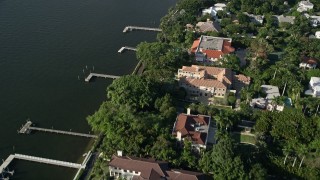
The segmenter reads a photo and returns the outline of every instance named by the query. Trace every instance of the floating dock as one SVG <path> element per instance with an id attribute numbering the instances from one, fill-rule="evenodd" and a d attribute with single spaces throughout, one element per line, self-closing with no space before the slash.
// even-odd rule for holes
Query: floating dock
<path id="1" fill-rule="evenodd" d="M 118 51 L 118 53 L 121 53 L 125 50 L 137 51 L 137 49 L 133 47 L 125 46 L 123 47 L 121 47 Z"/>
<path id="2" fill-rule="evenodd" d="M 31 121 L 27 121 L 18 132 L 21 134 L 29 134 L 32 130 L 46 132 L 55 133 L 59 134 L 70 135 L 84 137 L 92 138 L 96 138 L 99 136 L 88 134 L 80 133 L 68 131 L 66 131 L 51 129 L 35 127 L 32 126 L 32 122 Z"/>
<path id="3" fill-rule="evenodd" d="M 126 26 L 123 31 L 123 33 L 125 33 L 129 31 L 137 30 L 152 31 L 160 32 L 163 31 L 159 28 L 144 27 L 134 26 Z"/>
<path id="4" fill-rule="evenodd" d="M 94 77 L 108 78 L 115 79 L 120 78 L 120 76 L 111 75 L 103 74 L 94 73 L 90 73 L 85 79 L 85 82 L 90 82 L 90 80 Z"/>

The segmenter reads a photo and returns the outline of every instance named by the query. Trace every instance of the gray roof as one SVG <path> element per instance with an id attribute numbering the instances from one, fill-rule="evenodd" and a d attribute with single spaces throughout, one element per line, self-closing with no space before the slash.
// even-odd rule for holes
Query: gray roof
<path id="1" fill-rule="evenodd" d="M 206 50 L 222 50 L 223 48 L 223 44 L 224 40 L 232 41 L 231 40 L 231 38 L 211 37 L 213 36 L 201 36 L 201 43 L 199 44 L 199 48 Z"/>
<path id="2" fill-rule="evenodd" d="M 267 94 L 266 99 L 274 99 L 276 97 L 280 96 L 279 89 L 277 86 L 267 85 L 262 85 L 261 87 L 263 92 Z"/>
<path id="3" fill-rule="evenodd" d="M 201 32 L 206 32 L 215 31 L 219 32 L 221 29 L 220 25 L 218 24 L 220 23 L 209 21 L 205 22 L 198 22 L 196 25 L 196 26 L 199 30 Z"/>
<path id="4" fill-rule="evenodd" d="M 295 17 L 293 16 L 287 16 L 282 15 L 278 16 L 275 16 L 278 20 L 279 23 L 289 23 L 293 24 L 294 22 Z"/>

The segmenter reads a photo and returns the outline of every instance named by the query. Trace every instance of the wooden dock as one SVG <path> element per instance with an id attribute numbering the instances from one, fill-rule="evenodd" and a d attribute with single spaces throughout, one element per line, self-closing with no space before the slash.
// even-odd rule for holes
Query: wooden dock
<path id="1" fill-rule="evenodd" d="M 133 47 L 125 46 L 123 47 L 121 47 L 118 51 L 118 53 L 121 53 L 125 50 L 137 51 L 137 49 Z"/>
<path id="2" fill-rule="evenodd" d="M 56 160 L 45 158 L 32 156 L 20 154 L 12 154 L 4 161 L 0 167 L 0 175 L 4 173 L 6 173 L 5 170 L 11 162 L 15 159 L 23 160 L 41 163 L 52 165 L 60 166 L 64 167 L 80 169 L 78 171 L 79 173 L 81 169 L 85 169 L 86 167 L 86 165 L 90 158 L 92 154 L 91 151 L 89 151 L 82 164 L 68 162 L 64 161 Z M 78 172 L 75 177 L 76 179 L 79 174 Z"/>
<path id="3" fill-rule="evenodd" d="M 80 168 L 83 169 L 85 168 L 85 165 L 74 163 L 64 161 L 56 160 L 45 158 L 32 156 L 20 154 L 14 154 L 14 158 L 17 159 L 30 161 L 34 162 L 43 163 L 51 165 L 63 166 L 64 167 L 80 169 Z"/>
<path id="4" fill-rule="evenodd" d="M 103 74 L 94 73 L 90 73 L 85 79 L 85 82 L 90 82 L 90 80 L 94 77 L 108 78 L 115 79 L 120 78 L 120 76 L 111 75 Z"/>
<path id="5" fill-rule="evenodd" d="M 21 134 L 29 134 L 32 130 L 46 132 L 61 134 L 68 135 L 78 136 L 83 137 L 92 138 L 96 138 L 99 136 L 88 134 L 80 133 L 68 131 L 57 130 L 53 129 L 42 128 L 34 127 L 33 128 L 32 123 L 31 121 L 27 121 L 27 123 L 23 125 L 21 129 L 18 132 Z"/>
<path id="6" fill-rule="evenodd" d="M 144 27 L 134 26 L 126 26 L 123 31 L 123 33 L 125 33 L 129 31 L 137 30 L 152 31 L 160 32 L 163 31 L 159 28 Z"/>

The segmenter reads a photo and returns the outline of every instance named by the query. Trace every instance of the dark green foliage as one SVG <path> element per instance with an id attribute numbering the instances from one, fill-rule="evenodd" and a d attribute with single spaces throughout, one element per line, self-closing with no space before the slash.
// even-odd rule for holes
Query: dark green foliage
<path id="1" fill-rule="evenodd" d="M 157 97 L 156 84 L 153 82 L 139 76 L 133 75 L 129 75 L 127 76 L 122 76 L 121 78 L 117 79 L 108 87 L 107 91 L 107 95 L 111 102 L 116 105 L 126 105 L 131 107 L 134 109 L 141 109 L 146 108 L 153 104 L 154 98 Z"/>
<path id="2" fill-rule="evenodd" d="M 184 99 L 186 92 L 182 89 L 178 89 L 174 82 L 174 75 L 181 66 L 191 64 L 191 57 L 187 54 L 192 42 L 202 34 L 184 30 L 186 24 L 195 24 L 198 20 L 206 20 L 210 16 L 198 17 L 202 9 L 221 1 L 181 0 L 161 20 L 160 26 L 162 30 L 157 37 L 159 41 L 151 43 L 143 42 L 138 45 L 137 58 L 142 61 L 145 68 L 142 76 L 125 76 L 115 80 L 108 90 L 108 100 L 104 102 L 96 113 L 88 117 L 88 121 L 94 130 L 101 132 L 105 135 L 102 148 L 108 157 L 117 150 L 123 150 L 125 154 L 143 157 L 149 156 L 170 162 L 175 167 L 201 171 L 212 174 L 215 179 L 266 179 L 267 174 L 280 178 L 314 179 L 319 176 L 320 148 L 320 135 L 319 100 L 311 97 L 304 97 L 303 92 L 307 87 L 310 77 L 320 77 L 320 70 L 299 70 L 299 64 L 303 56 L 320 59 L 320 40 L 308 38 L 311 28 L 306 18 L 300 14 L 296 14 L 295 24 L 277 24 L 274 14 L 282 14 L 290 8 L 280 0 L 229 0 L 227 7 L 231 14 L 224 12 L 218 12 L 218 17 L 222 18 L 221 22 L 222 32 L 212 32 L 203 34 L 215 36 L 231 37 L 233 46 L 247 49 L 247 67 L 240 67 L 240 62 L 236 55 L 232 54 L 224 57 L 217 66 L 231 69 L 251 76 L 251 86 L 241 89 L 241 109 L 236 111 L 214 105 L 194 104 L 189 105 L 193 114 L 206 114 L 212 116 L 212 121 L 211 125 L 217 127 L 217 144 L 202 151 L 198 154 L 194 152 L 189 141 L 185 141 L 182 147 L 178 147 L 175 139 L 171 135 L 172 127 L 176 117 L 176 110 L 171 99 Z M 282 104 L 285 95 L 293 100 L 293 107 L 282 112 L 262 112 L 253 110 L 249 107 L 249 103 L 252 98 L 266 96 L 260 91 L 263 84 L 277 85 L 284 96 L 273 99 L 273 103 Z M 231 141 L 228 134 L 235 130 L 240 120 L 249 120 L 256 121 L 255 130 L 256 146 L 246 149 Z M 253 24 L 243 12 L 259 15 L 265 15 L 264 24 L 260 25 Z M 288 154 L 303 163 L 301 168 L 283 164 L 284 157 Z M 235 96 L 231 95 L 226 99 L 232 106 L 235 102 Z M 315 9 L 319 9 L 319 3 L 314 0 Z M 247 33 L 253 33 L 257 38 L 251 38 Z M 299 1 L 288 1 L 291 6 Z M 272 58 L 271 54 L 280 56 Z"/>
<path id="3" fill-rule="evenodd" d="M 234 147 L 233 142 L 232 142 L 230 137 L 223 137 L 220 139 L 218 139 L 218 143 L 210 150 L 203 154 L 201 159 L 200 160 L 199 164 L 201 168 L 204 172 L 209 172 L 213 174 L 214 179 L 228 179 L 232 180 L 241 179 L 246 179 L 246 174 L 244 170 L 243 162 L 241 161 L 240 157 L 235 155 L 234 152 Z"/>
<path id="4" fill-rule="evenodd" d="M 267 175 L 267 173 L 266 168 L 265 170 L 261 164 L 254 164 L 252 167 L 252 168 L 249 173 L 249 179 L 254 180 L 262 180 L 266 179 Z"/>

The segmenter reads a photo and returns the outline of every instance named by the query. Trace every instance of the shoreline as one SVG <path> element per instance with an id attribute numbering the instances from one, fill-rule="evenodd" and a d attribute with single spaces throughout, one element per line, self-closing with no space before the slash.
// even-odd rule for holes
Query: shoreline
<path id="1" fill-rule="evenodd" d="M 89 177 L 93 167 L 97 158 L 97 153 L 99 153 L 95 150 L 101 145 L 103 139 L 103 135 L 101 134 L 99 134 L 97 139 L 92 139 L 85 148 L 85 152 L 84 153 L 91 151 L 93 155 L 91 157 L 88 161 L 87 165 L 89 165 L 89 167 L 76 173 L 74 177 L 74 180 L 84 180 L 88 178 Z M 144 69 L 144 66 L 141 59 L 139 61 L 132 72 L 131 75 L 141 75 Z M 82 162 L 83 158 L 83 156 L 79 158 L 78 158 L 77 162 Z"/>

